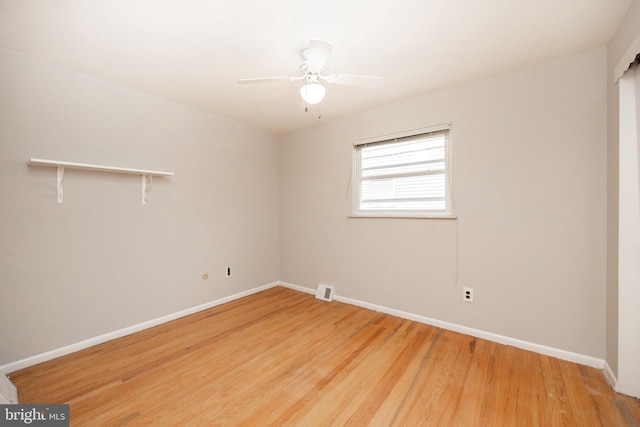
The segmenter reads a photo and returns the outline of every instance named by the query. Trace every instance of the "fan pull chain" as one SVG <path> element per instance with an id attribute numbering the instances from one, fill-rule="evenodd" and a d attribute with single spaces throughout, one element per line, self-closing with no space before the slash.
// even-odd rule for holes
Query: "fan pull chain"
<path id="1" fill-rule="evenodd" d="M 317 118 L 320 119 L 322 118 L 321 111 L 319 107 L 318 108 L 318 114 Z M 305 113 L 309 112 L 309 108 L 307 103 L 304 108 Z"/>

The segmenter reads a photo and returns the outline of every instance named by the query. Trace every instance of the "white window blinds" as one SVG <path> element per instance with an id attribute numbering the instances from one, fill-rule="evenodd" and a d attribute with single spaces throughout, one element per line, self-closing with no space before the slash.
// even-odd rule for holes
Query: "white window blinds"
<path id="1" fill-rule="evenodd" d="M 448 151 L 449 129 L 447 129 L 372 143 L 356 145 L 356 176 L 358 195 L 355 208 L 356 213 L 390 213 L 394 213 L 425 214 L 425 216 L 451 216 L 449 189 L 449 166 Z"/>

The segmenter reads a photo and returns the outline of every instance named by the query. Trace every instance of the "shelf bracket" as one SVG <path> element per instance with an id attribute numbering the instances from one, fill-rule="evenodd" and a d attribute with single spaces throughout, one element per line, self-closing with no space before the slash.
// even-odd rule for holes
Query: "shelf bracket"
<path id="1" fill-rule="evenodd" d="M 142 195 L 142 204 L 146 206 L 146 197 L 147 193 L 151 190 L 153 178 L 153 175 L 141 175 Z"/>
<path id="2" fill-rule="evenodd" d="M 152 170 L 134 169 L 121 167 L 91 164 L 51 160 L 35 158 L 29 158 L 29 165 L 38 166 L 55 167 L 57 170 L 57 200 L 59 204 L 63 204 L 63 184 L 65 167 L 69 169 L 75 169 L 102 172 L 124 174 L 141 175 L 141 203 L 146 206 L 146 195 L 151 189 L 154 176 L 166 177 L 173 176 L 174 172 L 168 172 Z"/>
<path id="3" fill-rule="evenodd" d="M 60 205 L 61 204 L 63 203 L 63 187 L 64 171 L 64 167 L 58 165 L 57 170 L 57 201 Z"/>

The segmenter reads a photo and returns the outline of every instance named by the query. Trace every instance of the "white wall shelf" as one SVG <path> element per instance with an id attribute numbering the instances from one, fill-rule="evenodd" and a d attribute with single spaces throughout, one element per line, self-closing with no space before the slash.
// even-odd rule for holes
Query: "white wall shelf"
<path id="1" fill-rule="evenodd" d="M 174 175 L 174 172 L 169 172 L 139 169 L 127 168 L 112 166 L 90 164 L 51 160 L 34 158 L 30 158 L 28 164 L 35 166 L 55 167 L 57 170 L 57 197 L 58 203 L 63 203 L 63 188 L 64 172 L 65 168 L 70 169 L 76 169 L 93 171 L 110 173 L 127 174 L 137 175 L 141 176 L 141 195 L 142 204 L 146 204 L 146 194 L 150 191 L 153 177 L 158 176 L 165 177 Z"/>

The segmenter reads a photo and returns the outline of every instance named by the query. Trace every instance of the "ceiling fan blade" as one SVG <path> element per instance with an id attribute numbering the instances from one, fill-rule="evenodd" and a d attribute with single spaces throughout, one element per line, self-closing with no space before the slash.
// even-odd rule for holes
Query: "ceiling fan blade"
<path id="1" fill-rule="evenodd" d="M 260 83 L 277 82 L 291 82 L 301 80 L 305 77 L 303 76 L 284 76 L 280 77 L 273 77 L 257 78 L 239 79 L 237 83 L 244 84 Z"/>
<path id="2" fill-rule="evenodd" d="M 378 88 L 382 86 L 384 81 L 383 77 L 378 77 L 362 75 L 340 74 L 332 74 L 325 77 L 320 76 L 329 83 L 334 84 L 348 85 L 355 86 L 371 88 Z"/>
<path id="3" fill-rule="evenodd" d="M 315 39 L 311 39 L 306 52 L 306 58 L 309 70 L 315 73 L 319 73 L 323 70 L 325 65 L 332 50 L 333 45 L 330 43 L 323 40 Z"/>

